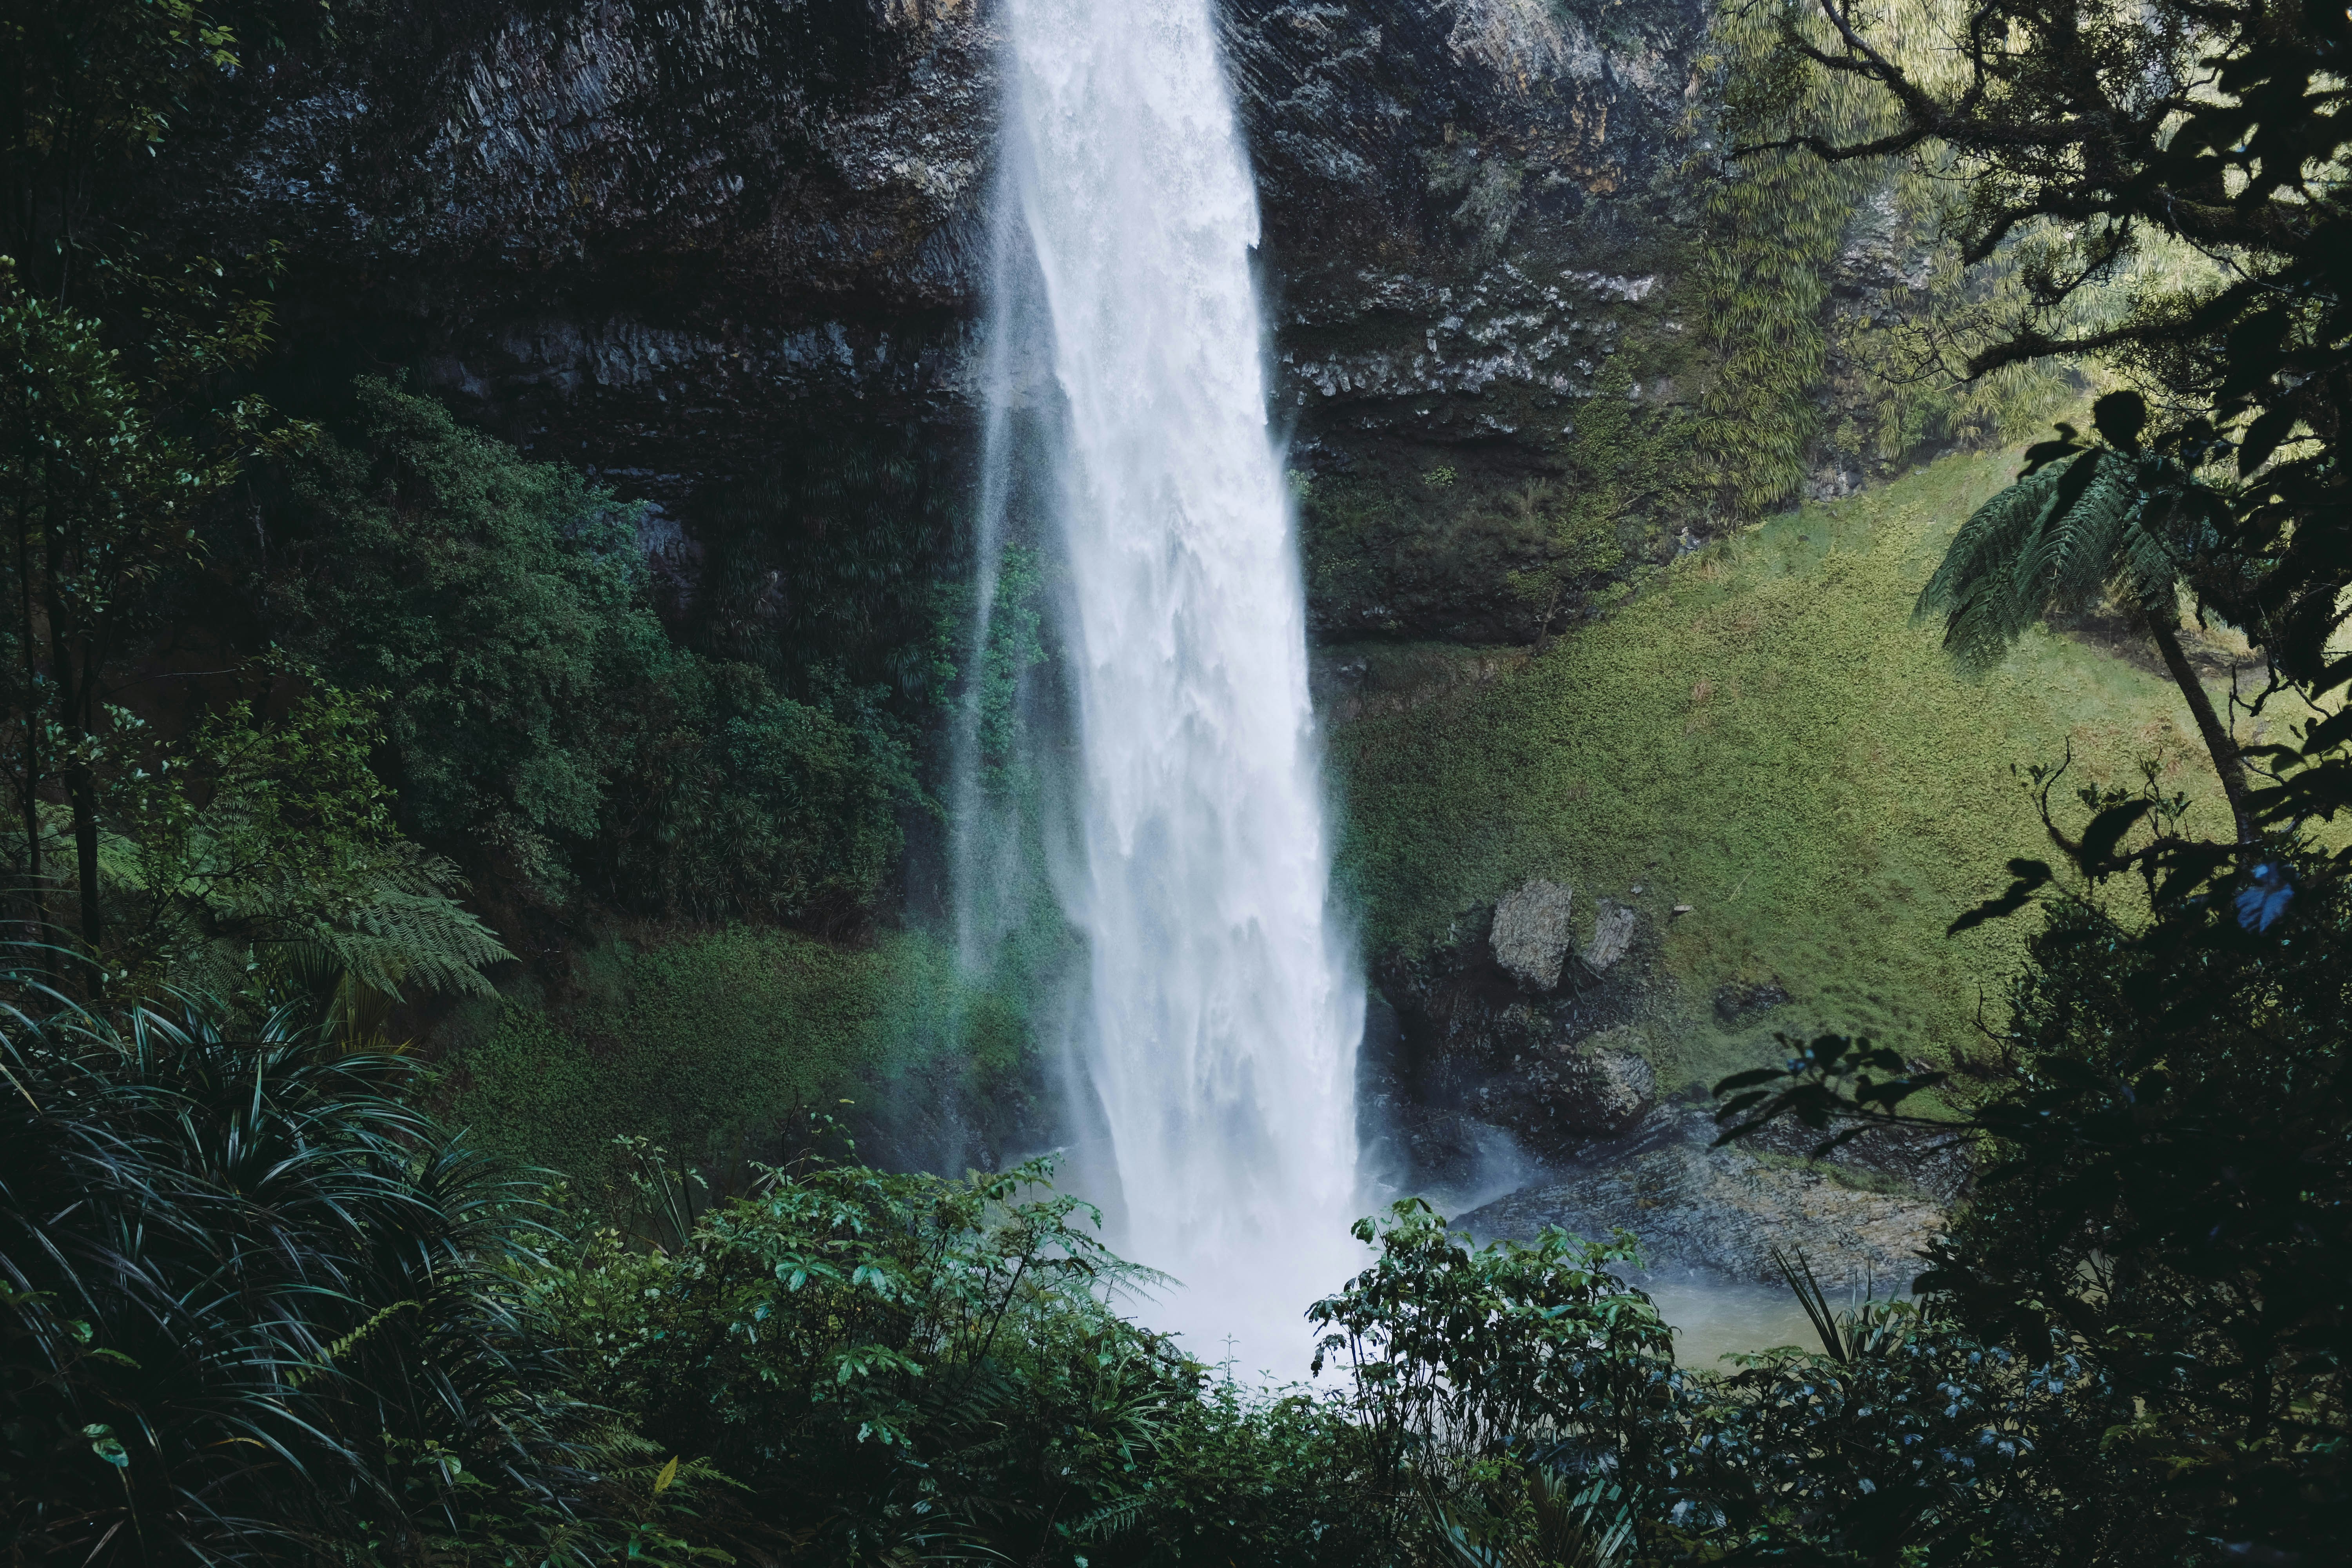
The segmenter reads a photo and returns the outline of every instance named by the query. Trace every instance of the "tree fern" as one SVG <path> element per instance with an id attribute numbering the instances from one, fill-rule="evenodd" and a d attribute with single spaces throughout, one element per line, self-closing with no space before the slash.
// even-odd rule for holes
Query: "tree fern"
<path id="1" fill-rule="evenodd" d="M 2142 447 L 2146 406 L 2137 393 L 2110 394 L 2095 404 L 2093 416 L 2105 445 L 2082 446 L 2071 426 L 2059 425 L 2060 439 L 2029 448 L 2024 473 L 1968 518 L 1918 598 L 1915 616 L 1946 617 L 1946 645 L 1966 664 L 1983 669 L 1998 662 L 2024 631 L 2047 616 L 2086 608 L 2112 592 L 2136 606 L 2195 718 L 2245 842 L 2258 837 L 2249 805 L 2243 757 L 2179 642 L 2179 595 L 2186 558 L 2210 546 L 2210 491 L 2200 488 L 2190 469 L 2194 456 L 2166 457 Z"/>
<path id="2" fill-rule="evenodd" d="M 2016 565 L 2027 553 L 2036 532 L 2044 527 L 2067 466 L 2053 466 L 2030 473 L 1981 505 L 1962 525 L 1937 570 L 1921 594 L 1915 613 L 1921 619 L 1940 612 L 1948 616 L 1946 644 L 1962 661 L 1981 668 L 1999 661 L 2020 635 L 2042 616 L 2042 608 L 2019 594 Z"/>
<path id="3" fill-rule="evenodd" d="M 1977 510 L 1963 525 L 1917 601 L 1916 614 L 1922 619 L 1940 613 L 1947 617 L 1947 646 L 1966 663 L 1983 669 L 1998 662 L 2023 632 L 2046 616 L 2090 608 L 2109 593 L 2120 594 L 2148 616 L 2176 620 L 2179 566 L 2158 533 L 2175 479 L 2163 460 L 2095 447 L 2034 468 Z"/>

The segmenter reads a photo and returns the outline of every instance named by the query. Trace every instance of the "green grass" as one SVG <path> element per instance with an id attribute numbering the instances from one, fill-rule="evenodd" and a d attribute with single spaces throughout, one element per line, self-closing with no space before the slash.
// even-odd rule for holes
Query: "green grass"
<path id="1" fill-rule="evenodd" d="M 1444 939 L 1455 914 L 1538 874 L 1637 905 L 1663 935 L 1664 963 L 1677 985 L 1661 1064 L 1681 1084 L 1755 1064 L 1771 1030 L 1838 1027 L 1940 1059 L 1969 1034 L 1981 994 L 1997 1001 L 2025 923 L 2002 921 L 1951 940 L 1942 934 L 1953 916 L 2006 885 L 2005 859 L 2050 850 L 2012 766 L 2075 757 L 2072 779 L 2133 781 L 2137 757 L 2158 757 L 2196 804 L 2189 823 L 2213 833 L 2228 826 L 2185 707 L 2168 682 L 2105 652 L 2035 632 L 1989 678 L 1968 678 L 1939 649 L 1939 627 L 1912 626 L 1910 606 L 1959 521 L 2016 473 L 2013 454 L 1949 458 L 1879 490 L 1781 517 L 1674 565 L 1639 598 L 1482 686 L 1463 686 L 1402 711 L 1380 711 L 1337 728 L 1330 747 L 1344 824 L 1340 864 L 1374 948 L 1414 950 Z M 1717 1028 L 1707 1002 L 1721 984 L 1770 981 L 1793 1001 L 1734 1032 Z"/>
<path id="2" fill-rule="evenodd" d="M 578 956 L 569 994 L 551 1009 L 509 999 L 455 1041 L 445 1066 L 452 1117 L 494 1151 L 591 1179 L 604 1172 L 614 1136 L 643 1134 L 682 1154 L 711 1151 L 742 1131 L 771 1131 L 806 1108 L 851 1117 L 842 1101 L 876 1102 L 908 1074 L 947 1075 L 986 1095 L 1021 1094 L 1024 1025 L 1017 1008 L 958 979 L 951 953 L 920 934 L 890 933 L 869 948 L 845 949 L 776 929 L 739 928 L 684 936 L 649 948 L 615 941 Z"/>

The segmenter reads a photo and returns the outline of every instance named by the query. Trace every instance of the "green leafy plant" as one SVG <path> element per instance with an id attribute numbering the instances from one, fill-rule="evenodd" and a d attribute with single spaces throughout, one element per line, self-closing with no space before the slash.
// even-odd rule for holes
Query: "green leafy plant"
<path id="1" fill-rule="evenodd" d="M 1354 1389 L 1350 1411 L 1367 1436 L 1373 1475 L 1391 1479 L 1388 1509 L 1421 1513 L 1450 1556 L 1483 1565 L 1552 1560 L 1545 1551 L 1596 1564 L 1613 1561 L 1630 1532 L 1630 1519 L 1666 1479 L 1665 1456 L 1688 1389 L 1674 1365 L 1670 1332 L 1648 1298 L 1609 1271 L 1612 1264 L 1638 1264 L 1630 1235 L 1604 1243 L 1581 1242 L 1549 1227 L 1532 1243 L 1500 1241 L 1475 1249 L 1423 1200 L 1403 1200 L 1384 1219 L 1359 1221 L 1354 1234 L 1381 1251 L 1373 1265 L 1308 1313 L 1321 1331 L 1316 1366 L 1344 1364 Z"/>
<path id="2" fill-rule="evenodd" d="M 362 1054 L 283 1014 L 245 1029 L 229 1012 L 193 1001 L 174 1016 L 140 1008 L 116 1019 L 64 1005 L 17 974 L 1 1055 L 0 1262 L 5 1362 L 0 1380 L 0 1521 L 12 1552 L 25 1562 L 289 1560 L 332 1542 L 373 1541 L 397 1561 L 467 1512 L 495 1516 L 543 1542 L 593 1523 L 584 1500 L 595 1488 L 572 1441 L 588 1425 L 519 1289 L 538 1234 L 530 1192 L 445 1136 L 405 1103 L 418 1068 L 399 1058 Z M 437 1455 L 428 1472 L 402 1475 L 403 1454 Z M 598 1556 L 591 1530 L 569 1556 Z"/>
<path id="3" fill-rule="evenodd" d="M 407 842 L 394 823 L 391 795 L 368 764 L 380 734 L 370 697 L 322 688 L 299 665 L 266 661 L 262 672 L 289 679 L 297 692 L 278 720 L 263 720 L 247 699 L 212 710 L 183 743 L 148 748 L 144 762 L 118 784 L 117 896 L 127 908 L 116 961 L 128 969 L 169 973 L 174 984 L 231 992 L 249 967 L 313 987 L 341 988 L 345 1010 L 368 1008 L 367 997 L 396 998 L 404 984 L 433 991 L 488 994 L 481 970 L 512 956 L 457 898 L 466 886 L 453 866 Z"/>
<path id="4" fill-rule="evenodd" d="M 1030 1196 L 1047 1178 L 1043 1164 L 960 1182 L 821 1162 L 762 1173 L 751 1190 L 694 1213 L 685 1201 L 694 1186 L 639 1146 L 640 1173 L 624 1224 L 593 1224 L 536 1295 L 579 1349 L 585 1396 L 629 1415 L 654 1440 L 686 1435 L 749 1491 L 719 1538 L 740 1548 L 808 1553 L 828 1562 L 896 1562 L 904 1554 L 975 1552 L 1123 1534 L 1140 1516 L 1128 1501 L 1171 1406 L 1190 1399 L 1198 1373 L 1178 1352 L 1111 1315 L 1099 1292 L 1149 1277 L 1100 1247 L 1089 1208 L 1064 1194 Z"/>

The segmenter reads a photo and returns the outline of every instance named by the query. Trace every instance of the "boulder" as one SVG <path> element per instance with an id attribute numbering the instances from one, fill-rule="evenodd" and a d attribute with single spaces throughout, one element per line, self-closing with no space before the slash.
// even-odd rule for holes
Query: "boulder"
<path id="1" fill-rule="evenodd" d="M 1525 985 L 1538 991 L 1550 991 L 1558 986 L 1564 961 L 1573 943 L 1570 924 L 1573 889 L 1538 878 L 1524 884 L 1497 902 L 1488 940 L 1496 964 Z"/>
<path id="2" fill-rule="evenodd" d="M 1570 1044 L 1556 1044 L 1519 1059 L 1508 1069 L 1469 1091 L 1465 1106 L 1475 1119 L 1508 1131 L 1528 1153 L 1541 1160 L 1570 1157 L 1596 1142 L 1621 1137 L 1639 1124 L 1656 1104 L 1656 1079 L 1652 1066 L 1641 1050 L 1639 1030 L 1626 1026 Z"/>
<path id="3" fill-rule="evenodd" d="M 1592 940 L 1582 955 L 1584 962 L 1596 974 L 1604 972 L 1624 956 L 1631 946 L 1637 921 L 1637 912 L 1631 907 L 1602 900 L 1597 915 Z"/>
<path id="4" fill-rule="evenodd" d="M 1652 1064 L 1641 1049 L 1640 1030 L 1629 1026 L 1605 1032 L 1559 1052 L 1570 1067 L 1579 1122 L 1601 1136 L 1619 1136 L 1648 1114 L 1656 1103 L 1656 1076 Z"/>

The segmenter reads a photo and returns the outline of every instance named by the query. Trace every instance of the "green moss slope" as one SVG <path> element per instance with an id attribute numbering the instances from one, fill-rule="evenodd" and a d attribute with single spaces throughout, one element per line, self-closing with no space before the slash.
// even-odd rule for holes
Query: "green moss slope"
<path id="1" fill-rule="evenodd" d="M 514 1158 L 594 1179 L 605 1170 L 616 1135 L 646 1135 L 676 1152 L 698 1155 L 731 1147 L 744 1132 L 763 1141 L 806 1109 L 863 1122 L 908 1074 L 927 1078 L 926 1100 L 961 1089 L 998 1101 L 1024 1094 L 1024 1021 L 1013 1004 L 962 982 L 946 946 L 919 933 L 889 933 L 869 947 L 845 949 L 777 929 L 733 928 L 678 936 L 656 945 L 614 942 L 578 955 L 569 994 L 551 1008 L 510 999 L 472 1020 L 446 1058 L 451 1117 L 488 1145 Z"/>
<path id="2" fill-rule="evenodd" d="M 1940 651 L 1938 628 L 1910 624 L 1913 600 L 1959 521 L 2015 474 L 2013 454 L 1949 458 L 1865 496 L 1784 516 L 1673 565 L 1642 597 L 1493 679 L 1338 726 L 1330 746 L 1344 822 L 1341 863 L 1376 952 L 1442 942 L 1455 914 L 1537 874 L 1637 905 L 1658 931 L 1681 1019 L 1671 1068 L 1683 1082 L 1752 1064 L 1770 1030 L 1835 1026 L 1941 1058 L 1969 1034 L 1981 995 L 1997 995 L 2020 931 L 2003 924 L 1947 940 L 1952 917 L 2005 885 L 2008 857 L 2048 853 L 2038 821 L 2011 767 L 2074 757 L 2083 781 L 2136 778 L 2138 758 L 2157 759 L 2210 831 L 2225 826 L 2184 704 L 2162 679 L 2094 647 L 2036 632 L 1989 679 L 1969 679 Z M 1777 984 L 1793 1001 L 1754 1022 L 1721 1027 L 1707 1003 L 1720 986 Z"/>

